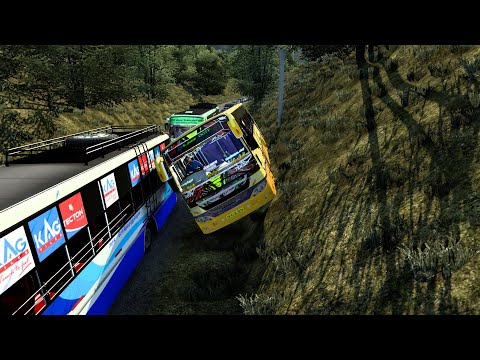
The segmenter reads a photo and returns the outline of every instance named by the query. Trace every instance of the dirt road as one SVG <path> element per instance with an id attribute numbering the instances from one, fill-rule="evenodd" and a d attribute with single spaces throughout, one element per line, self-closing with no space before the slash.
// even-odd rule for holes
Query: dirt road
<path id="1" fill-rule="evenodd" d="M 162 230 L 155 235 L 150 250 L 143 258 L 111 307 L 109 315 L 127 314 L 131 315 L 166 314 L 243 314 L 236 295 L 254 291 L 259 268 L 255 249 L 263 232 L 262 224 L 252 222 L 248 217 L 231 226 L 210 235 L 204 235 L 198 228 L 179 193 L 176 205 Z"/>

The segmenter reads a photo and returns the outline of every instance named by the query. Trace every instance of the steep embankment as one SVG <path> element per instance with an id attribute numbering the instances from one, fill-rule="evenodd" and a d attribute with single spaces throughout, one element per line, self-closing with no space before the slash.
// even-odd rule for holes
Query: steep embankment
<path id="1" fill-rule="evenodd" d="M 270 148 L 273 169 L 280 193 L 271 205 L 265 220 L 265 242 L 258 251 L 267 268 L 256 296 L 244 298 L 250 313 L 307 314 L 458 314 L 480 313 L 480 291 L 476 280 L 480 275 L 478 250 L 480 233 L 480 156 L 478 147 L 480 124 L 480 98 L 477 81 L 480 47 L 448 46 L 382 46 L 365 68 L 364 76 L 360 78 L 353 55 L 344 61 L 332 56 L 320 63 L 303 66 L 287 74 L 283 126 L 279 132 L 276 127 L 276 93 L 266 100 L 255 116 L 265 132 Z"/>

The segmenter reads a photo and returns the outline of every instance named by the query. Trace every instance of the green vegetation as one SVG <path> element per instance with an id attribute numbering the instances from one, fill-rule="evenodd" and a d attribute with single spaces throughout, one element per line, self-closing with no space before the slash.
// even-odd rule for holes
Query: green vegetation
<path id="1" fill-rule="evenodd" d="M 266 134 L 278 192 L 264 220 L 265 236 L 260 248 L 260 261 L 267 267 L 256 292 L 240 295 L 239 302 L 246 313 L 305 314 L 475 314 L 480 312 L 480 294 L 475 280 L 479 277 L 480 197 L 479 108 L 478 85 L 480 46 L 377 46 L 373 48 L 337 54 L 327 53 L 286 73 L 284 118 L 281 130 L 276 125 L 276 92 L 269 93 L 254 116 Z M 307 165 L 298 170 L 294 164 L 299 155 Z"/>
<path id="2" fill-rule="evenodd" d="M 5 149 L 50 137 L 110 124 L 161 124 L 171 113 L 183 110 L 193 103 L 210 99 L 220 102 L 229 101 L 240 96 L 233 88 L 233 80 L 226 76 L 228 54 L 220 54 L 209 46 L 140 45 L 136 46 L 106 45 L 43 45 L 39 46 L 19 45 L 1 45 L 0 50 L 0 131 L 0 163 Z"/>
<path id="3" fill-rule="evenodd" d="M 236 79 L 236 88 L 238 92 L 248 96 L 252 96 L 256 102 L 262 101 L 266 94 L 274 88 L 278 74 L 278 62 L 277 47 L 269 45 L 239 45 L 233 47 L 232 62 L 232 69 L 233 75 Z"/>
<path id="4" fill-rule="evenodd" d="M 277 46 L 230 46 L 218 53 L 206 46 L 36 46 L 0 46 L 0 149 L 42 138 L 109 124 L 163 124 L 166 117 L 198 101 L 221 103 L 245 94 L 256 97 L 254 117 L 265 134 L 278 193 L 260 226 L 245 218 L 226 233 L 202 238 L 192 228 L 192 236 L 184 239 L 158 290 L 158 314 L 224 313 L 267 314 L 475 314 L 480 312 L 480 292 L 477 288 L 480 226 L 480 153 L 478 149 L 480 126 L 480 90 L 477 85 L 480 72 L 480 46 L 423 46 L 327 47 L 302 45 L 293 49 L 302 50 L 305 63 L 287 66 L 282 128 L 277 129 Z"/>

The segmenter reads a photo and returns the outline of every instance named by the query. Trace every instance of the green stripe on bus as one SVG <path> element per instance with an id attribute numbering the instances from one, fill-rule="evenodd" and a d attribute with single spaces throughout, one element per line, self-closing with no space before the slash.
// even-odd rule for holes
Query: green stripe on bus
<path id="1" fill-rule="evenodd" d="M 192 133 L 188 134 L 187 133 L 187 138 L 190 139 L 191 139 L 195 136 L 197 135 L 197 130 L 193 131 Z"/>

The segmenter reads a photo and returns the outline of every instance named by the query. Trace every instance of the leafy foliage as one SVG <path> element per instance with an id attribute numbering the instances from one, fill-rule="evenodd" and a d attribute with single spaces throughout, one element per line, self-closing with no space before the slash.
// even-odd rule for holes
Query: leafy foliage
<path id="1" fill-rule="evenodd" d="M 278 75 L 278 58 L 276 46 L 268 45 L 239 45 L 234 47 L 231 63 L 233 74 L 236 79 L 236 87 L 239 92 L 245 95 L 253 97 L 257 103 L 261 102 L 269 91 L 273 89 Z"/>

